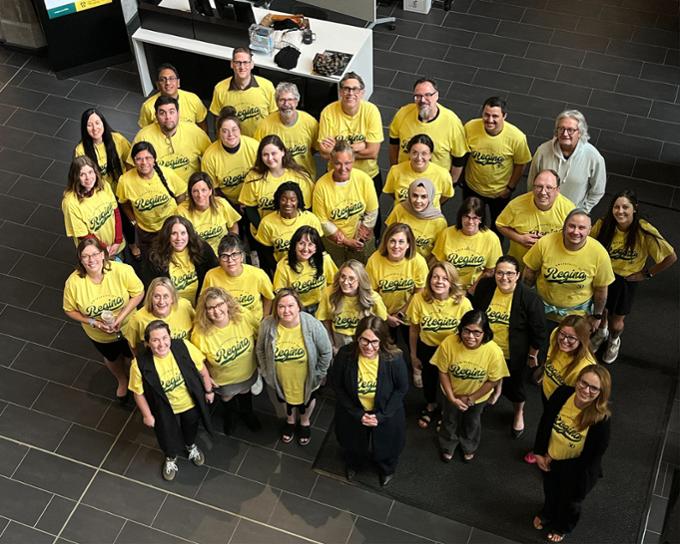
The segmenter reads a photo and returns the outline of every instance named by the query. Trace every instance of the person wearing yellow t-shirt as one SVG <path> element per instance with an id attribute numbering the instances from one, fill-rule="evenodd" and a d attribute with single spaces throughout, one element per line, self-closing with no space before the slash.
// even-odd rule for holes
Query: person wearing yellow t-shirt
<path id="1" fill-rule="evenodd" d="M 362 318 L 373 314 L 383 320 L 387 318 L 387 311 L 380 295 L 372 290 L 370 280 L 362 263 L 356 260 L 351 259 L 342 264 L 335 276 L 331 285 L 323 293 L 316 316 L 319 320 L 323 322 L 332 340 L 334 354 L 343 346 L 352 342 L 358 324 Z"/>
<path id="2" fill-rule="evenodd" d="M 188 198 L 177 207 L 176 214 L 189 220 L 200 238 L 209 244 L 213 251 L 217 253 L 219 242 L 226 233 L 239 234 L 238 222 L 242 216 L 237 213 L 228 201 L 222 198 L 215 198 L 212 179 L 206 172 L 197 172 L 190 177 L 187 192 Z"/>
<path id="3" fill-rule="evenodd" d="M 391 167 L 382 191 L 395 197 L 395 209 L 398 203 L 407 200 L 409 187 L 415 179 L 429 179 L 434 187 L 434 195 L 432 199 L 432 205 L 439 210 L 443 203 L 454 196 L 454 192 L 451 175 L 449 171 L 431 162 L 434 145 L 431 138 L 425 134 L 417 134 L 407 144 L 408 159 Z"/>
<path id="4" fill-rule="evenodd" d="M 470 196 L 478 197 L 489 206 L 492 230 L 496 230 L 496 219 L 508 203 L 531 159 L 531 154 L 525 134 L 515 126 L 506 121 L 506 101 L 498 97 L 490 97 L 483 104 L 481 118 L 468 121 L 465 126 L 466 138 L 470 151 L 465 168 L 465 184 L 463 188 L 464 199 Z"/>
<path id="5" fill-rule="evenodd" d="M 84 238 L 93 236 L 106 247 L 110 256 L 114 258 L 124 249 L 125 245 L 123 239 L 121 217 L 118 205 L 109 185 L 102 180 L 94 162 L 88 156 L 79 156 L 74 159 L 69 170 L 68 184 L 61 205 L 64 218 L 66 234 L 73 239 L 76 246 Z"/>
<path id="6" fill-rule="evenodd" d="M 423 389 L 426 405 L 421 411 L 418 421 L 419 427 L 424 429 L 435 423 L 438 419 L 441 409 L 437 402 L 437 394 L 439 382 L 439 375 L 435 366 L 429 363 L 437 348 L 448 336 L 457 332 L 461 317 L 473 308 L 460 283 L 456 267 L 445 261 L 434 263 L 428 274 L 424 290 L 414 295 L 408 308 L 409 330 L 409 344 L 414 386 Z"/>
<path id="7" fill-rule="evenodd" d="M 606 339 L 607 345 L 602 361 L 607 364 L 613 363 L 618 356 L 625 318 L 631 311 L 635 293 L 639 282 L 650 279 L 676 263 L 677 257 L 673 248 L 652 225 L 640 217 L 638 199 L 633 191 L 625 190 L 615 195 L 605 216 L 596 222 L 590 235 L 598 240 L 607 251 L 611 259 L 615 280 L 609 287 L 605 315 L 600 326 L 591 339 L 591 348 L 596 352 Z M 647 262 L 651 259 L 654 264 L 648 267 Z"/>
<path id="8" fill-rule="evenodd" d="M 234 49 L 231 64 L 233 76 L 217 83 L 214 89 L 211 103 L 209 108 L 212 115 L 219 116 L 223 107 L 228 106 L 234 107 L 239 120 L 243 134 L 252 137 L 255 133 L 258 123 L 272 112 L 277 110 L 274 87 L 270 81 L 262 77 L 253 75 L 252 70 L 254 65 L 251 52 L 246 48 L 238 47 Z"/>
<path id="9" fill-rule="evenodd" d="M 530 287 L 536 285 L 536 289 L 544 304 L 546 316 L 553 323 L 559 322 L 563 316 L 572 314 L 590 315 L 591 325 L 594 331 L 598 328 L 602 319 L 607 299 L 608 287 L 615 279 L 610 259 L 606 249 L 598 242 L 589 236 L 591 229 L 591 219 L 589 214 L 582 209 L 576 207 L 566 218 L 561 232 L 557 232 L 544 236 L 524 256 L 525 271 L 523 275 L 524 283 Z"/>
<path id="10" fill-rule="evenodd" d="M 179 105 L 177 100 L 171 97 L 161 96 L 155 101 L 155 109 L 157 122 L 146 126 L 139 131 L 133 141 L 133 145 L 138 142 L 145 141 L 151 143 L 156 150 L 159 165 L 173 171 L 186 183 L 191 175 L 200 170 L 200 163 L 202 155 L 211 143 L 209 138 L 205 132 L 193 123 L 184 122 L 179 120 Z M 130 165 L 134 164 L 131 156 L 127 161 Z"/>
<path id="11" fill-rule="evenodd" d="M 414 136 L 420 134 L 427 134 L 434 141 L 433 163 L 451 172 L 453 184 L 457 183 L 462 172 L 466 155 L 468 151 L 463 125 L 458 116 L 451 110 L 438 103 L 439 94 L 435 81 L 428 78 L 421 78 L 415 82 L 413 92 L 414 103 L 403 106 L 396 113 L 389 127 L 389 138 L 390 148 L 389 152 L 390 166 L 408 160 L 407 145 Z"/>
<path id="12" fill-rule="evenodd" d="M 440 381 L 446 401 L 443 411 L 441 428 L 438 435 L 441 460 L 446 464 L 452 460 L 456 449 L 460 444 L 465 462 L 472 462 L 481 439 L 481 414 L 484 406 L 498 382 L 509 374 L 502 351 L 493 341 L 493 335 L 486 314 L 479 310 L 471 310 L 462 316 L 457 334 L 449 335 L 437 349 L 430 362 L 438 368 Z"/>
<path id="13" fill-rule="evenodd" d="M 109 261 L 107 252 L 95 238 L 85 238 L 78 245 L 77 252 L 79 260 L 76 269 L 66 280 L 63 297 L 63 310 L 69 318 L 81 324 L 85 332 L 104 359 L 105 365 L 118 381 L 116 395 L 120 402 L 125 403 L 128 397 L 128 382 L 127 369 L 131 356 L 127 342 L 122 338 L 121 333 L 125 331 L 129 318 L 144 296 L 143 284 L 136 275 L 132 267 L 122 263 Z"/>
<path id="14" fill-rule="evenodd" d="M 508 253 L 521 262 L 525 254 L 539 239 L 547 234 L 561 230 L 566 217 L 575 206 L 570 200 L 560 194 L 560 179 L 555 171 L 546 170 L 539 173 L 534 182 L 531 192 L 517 197 L 511 201 L 500 214 L 496 220 L 496 226 L 500 234 L 509 239 L 510 244 Z"/>
<path id="15" fill-rule="evenodd" d="M 145 142 L 138 142 L 133 147 L 130 154 L 135 164 L 135 169 L 128 171 L 120 178 L 116 195 L 122 210 L 136 230 L 136 236 L 142 259 L 147 259 L 149 250 L 152 243 L 166 218 L 174 214 L 178 203 L 186 198 L 187 184 L 171 171 L 161 168 L 156 162 L 156 152 L 152 144 Z"/>
<path id="16" fill-rule="evenodd" d="M 145 348 L 139 351 L 131 366 L 129 388 L 135 395 L 135 400 L 144 424 L 154 430 L 159 445 L 165 456 L 161 476 L 167 481 L 173 480 L 178 472 L 177 455 L 186 450 L 189 459 L 196 467 L 205 463 L 204 453 L 194 444 L 200 420 L 208 432 L 212 434 L 210 414 L 207 404 L 212 403 L 214 399 L 212 382 L 203 361 L 203 354 L 187 340 L 175 340 L 171 339 L 169 325 L 161 320 L 154 320 L 147 327 L 144 334 Z"/>
<path id="17" fill-rule="evenodd" d="M 331 285 L 337 272 L 337 268 L 330 257 L 324 250 L 320 234 L 316 228 L 305 225 L 298 228 L 294 233 L 290 241 L 290 246 L 285 256 L 278 262 L 274 276 L 273 285 L 275 292 L 287 287 L 297 291 L 305 312 L 315 315 L 324 292 L 327 287 Z"/>
<path id="18" fill-rule="evenodd" d="M 451 262 L 458 270 L 459 277 L 464 289 L 473 293 L 475 286 L 481 277 L 491 275 L 497 259 L 502 255 L 501 245 L 497 235 L 486 226 L 486 214 L 484 204 L 477 197 L 469 197 L 462 202 L 457 214 L 456 225 L 448 228 L 441 232 L 437 238 L 431 254 L 438 260 Z"/>
<path id="19" fill-rule="evenodd" d="M 197 303 L 195 325 L 191 339 L 205 357 L 215 394 L 220 397 L 224 409 L 223 428 L 225 435 L 230 435 L 234 422 L 234 411 L 238 413 L 248 429 L 255 432 L 261 429 L 261 423 L 253 410 L 251 388 L 258 378 L 255 348 L 259 322 L 251 313 L 243 311 L 233 296 L 221 287 L 209 287 L 202 292 Z"/>
<path id="20" fill-rule="evenodd" d="M 337 266 L 350 259 L 356 259 L 364 264 L 375 249 L 375 237 L 374 228 L 378 219 L 379 205 L 377 195 L 369 176 L 363 172 L 354 168 L 354 152 L 349 144 L 342 140 L 336 143 L 331 154 L 332 171 L 327 173 L 318 180 L 314 188 L 313 211 L 320 221 L 324 232 L 324 244 Z"/>
<path id="21" fill-rule="evenodd" d="M 218 254 L 219 266 L 209 271 L 206 275 L 204 281 L 204 288 L 215 286 L 223 288 L 235 298 L 244 312 L 252 314 L 258 322 L 271 311 L 271 302 L 274 297 L 273 287 L 266 273 L 258 268 L 244 263 L 245 252 L 241 240 L 235 234 L 227 234 L 221 241 L 218 248 Z"/>
<path id="22" fill-rule="evenodd" d="M 179 105 L 180 121 L 194 123 L 207 133 L 207 110 L 200 98 L 194 93 L 180 89 L 180 77 L 176 68 L 172 64 L 164 63 L 158 67 L 156 84 L 158 91 L 148 98 L 141 106 L 138 125 L 141 128 L 156 122 L 156 114 L 154 106 L 156 99 L 162 96 L 168 96 L 177 100 Z"/>
<path id="23" fill-rule="evenodd" d="M 319 123 L 316 119 L 306 112 L 297 109 L 300 98 L 300 94 L 296 85 L 290 82 L 281 82 L 276 86 L 275 95 L 278 111 L 273 112 L 259 122 L 254 135 L 255 139 L 262 140 L 266 135 L 275 134 L 281 138 L 293 159 L 308 172 L 313 180 L 317 180 L 317 170 L 314 155 L 317 145 Z"/>
<path id="24" fill-rule="evenodd" d="M 431 256 L 435 242 L 440 233 L 447 228 L 447 222 L 441 211 L 432 204 L 434 197 L 434 187 L 431 181 L 425 178 L 418 178 L 411 183 L 408 189 L 408 198 L 402 202 L 397 203 L 385 222 L 389 226 L 395 223 L 405 223 L 411 228 L 415 239 L 416 250 L 427 260 L 434 260 Z"/>
<path id="25" fill-rule="evenodd" d="M 316 404 L 316 392 L 324 381 L 332 358 L 332 347 L 328 336 L 322 324 L 312 316 L 302 310 L 302 303 L 297 292 L 289 288 L 283 288 L 277 294 L 273 303 L 273 314 L 265 318 L 260 327 L 257 343 L 257 354 L 260 372 L 280 403 L 285 405 L 286 419 L 281 435 L 282 443 L 290 443 L 297 432 L 299 446 L 309 445 L 311 438 L 311 424 L 310 419 Z M 296 430 L 296 420 L 299 413 L 299 425 Z"/>
<path id="26" fill-rule="evenodd" d="M 148 287 L 142 308 L 133 314 L 129 321 L 125 332 L 125 336 L 133 353 L 136 353 L 137 347 L 144 339 L 144 332 L 149 323 L 155 320 L 164 320 L 170 328 L 171 338 L 175 340 L 184 340 L 190 338 L 195 313 L 193 307 L 186 299 L 178 297 L 176 289 L 168 277 L 159 277 L 152 280 Z"/>

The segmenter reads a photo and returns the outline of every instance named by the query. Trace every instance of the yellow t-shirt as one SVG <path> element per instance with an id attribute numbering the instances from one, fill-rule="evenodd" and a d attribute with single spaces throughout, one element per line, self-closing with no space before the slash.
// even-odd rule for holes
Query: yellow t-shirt
<path id="1" fill-rule="evenodd" d="M 441 208 L 441 197 L 451 198 L 455 195 L 450 171 L 443 168 L 431 162 L 423 173 L 414 172 L 408 160 L 391 167 L 387 175 L 386 181 L 383 190 L 384 193 L 393 195 L 395 200 L 395 208 L 397 203 L 404 201 L 408 198 L 408 190 L 411 183 L 417 179 L 424 178 L 432 181 L 434 188 L 434 198 L 432 203 L 434 207 Z"/>
<path id="2" fill-rule="evenodd" d="M 357 391 L 359 400 L 365 410 L 368 412 L 374 411 L 375 397 L 377 386 L 377 382 L 379 363 L 379 357 L 369 359 L 360 354 L 358 358 Z"/>
<path id="3" fill-rule="evenodd" d="M 63 310 L 68 311 L 78 311 L 85 316 L 95 319 L 99 319 L 103 311 L 110 310 L 117 316 L 130 299 L 144 292 L 144 286 L 130 265 L 110 261 L 111 270 L 105 271 L 101 284 L 96 284 L 87 276 L 81 278 L 75 270 L 66 281 L 63 297 Z M 117 335 L 113 333 L 106 333 L 83 322 L 82 326 L 88 337 L 97 342 L 104 343 L 111 343 L 117 341 Z M 127 324 L 134 310 L 122 324 L 121 329 L 125 333 Z"/>
<path id="4" fill-rule="evenodd" d="M 314 189 L 313 204 L 313 211 L 323 225 L 327 222 L 333 223 L 347 238 L 354 238 L 359 224 L 365 213 L 376 211 L 379 205 L 372 179 L 362 171 L 353 168 L 349 181 L 342 183 L 335 183 L 330 172 L 324 175 L 318 180 Z"/>
<path id="5" fill-rule="evenodd" d="M 515 165 L 521 165 L 528 164 L 532 158 L 525 134 L 512 124 L 505 122 L 502 130 L 498 135 L 492 136 L 487 133 L 482 119 L 478 118 L 469 121 L 464 125 L 467 142 L 470 149 L 470 154 L 465 167 L 465 180 L 469 187 L 480 195 L 491 197 L 496 195 L 504 189 L 510 179 Z"/>
<path id="6" fill-rule="evenodd" d="M 186 184 L 193 173 L 200 171 L 201 157 L 210 144 L 210 139 L 204 131 L 193 123 L 179 121 L 174 135 L 169 137 L 164 134 L 157 122 L 146 126 L 139 131 L 133 140 L 132 145 L 144 140 L 152 144 L 157 154 L 157 164 L 176 173 Z M 134 162 L 132 157 L 128 156 L 127 163 L 133 166 Z"/>
<path id="7" fill-rule="evenodd" d="M 265 272 L 248 264 L 243 264 L 243 271 L 239 276 L 231 277 L 218 266 L 207 272 L 204 279 L 203 288 L 214 286 L 222 287 L 234 297 L 240 305 L 244 312 L 252 314 L 258 322 L 262 320 L 263 314 L 262 297 L 269 300 L 273 300 L 274 296 L 272 284 L 269 278 Z"/>
<path id="8" fill-rule="evenodd" d="M 443 217 L 439 217 L 435 219 L 420 219 L 410 213 L 404 208 L 402 204 L 397 203 L 390 214 L 385 221 L 388 226 L 394 223 L 404 223 L 410 226 L 413 232 L 415 239 L 417 252 L 427 259 L 432 252 L 436 240 L 440 233 L 447 228 L 447 220 Z"/>
<path id="9" fill-rule="evenodd" d="M 231 321 L 223 328 L 212 326 L 206 333 L 195 328 L 192 333 L 191 339 L 206 358 L 210 375 L 219 386 L 241 383 L 251 378 L 256 370 L 256 358 L 255 349 L 258 321 L 245 311 L 238 322 Z"/>
<path id="10" fill-rule="evenodd" d="M 464 314 L 473 309 L 470 301 L 467 297 L 463 296 L 458 304 L 450 297 L 444 300 L 433 299 L 430 303 L 423 298 L 423 291 L 414 295 L 409 305 L 407 314 L 411 325 L 419 325 L 419 338 L 425 344 L 432 347 L 439 346 L 447 336 L 457 333 L 460 320 Z"/>
<path id="11" fill-rule="evenodd" d="M 182 252 L 173 252 L 168 267 L 168 275 L 176 290 L 178 295 L 188 301 L 193 305 L 195 304 L 198 287 L 198 278 L 195 266 L 190 260 L 189 251 L 186 247 Z"/>
<path id="12" fill-rule="evenodd" d="M 651 258 L 656 264 L 675 252 L 673 247 L 660 235 L 659 231 L 646 221 L 641 219 L 639 224 L 650 233 L 638 237 L 637 243 L 632 250 L 627 250 L 625 242 L 627 233 L 616 228 L 608 253 L 610 257 L 613 270 L 616 274 L 625 277 L 638 272 L 644 269 L 647 259 Z M 593 227 L 590 236 L 596 238 L 600 230 L 602 223 L 599 219 Z"/>
<path id="13" fill-rule="evenodd" d="M 203 211 L 189 209 L 189 198 L 177 206 L 176 214 L 186 218 L 191 222 L 198 236 L 210 245 L 215 253 L 217 254 L 219 243 L 223 236 L 229 233 L 229 229 L 241 219 L 241 215 L 235 211 L 229 202 L 225 199 L 218 197 L 214 199 L 217 206 L 217 212 L 209 208 Z"/>
<path id="14" fill-rule="evenodd" d="M 179 104 L 178 110 L 180 121 L 198 124 L 205 120 L 207 115 L 207 110 L 200 98 L 195 94 L 178 88 L 178 95 L 177 99 Z M 141 128 L 156 122 L 155 102 L 160 96 L 159 91 L 147 99 L 141 106 L 138 125 Z"/>
<path id="15" fill-rule="evenodd" d="M 358 112 L 353 116 L 345 114 L 338 100 L 325 107 L 321 112 L 318 135 L 318 143 L 328 137 L 346 141 L 350 144 L 362 142 L 371 143 L 381 143 L 384 139 L 381 116 L 378 107 L 368 101 L 361 101 Z M 355 159 L 354 167 L 366 173 L 373 179 L 379 172 L 377 160 L 373 159 Z"/>
<path id="16" fill-rule="evenodd" d="M 295 327 L 288 328 L 280 324 L 277 327 L 277 336 L 274 349 L 274 357 L 276 374 L 287 404 L 298 405 L 304 404 L 305 384 L 308 373 L 308 357 L 300 324 Z"/>
<path id="17" fill-rule="evenodd" d="M 115 195 L 117 186 L 117 180 L 114 180 L 112 176 L 108 174 L 106 169 L 107 165 L 107 156 L 104 142 L 95 145 L 95 153 L 100 175 L 103 180 L 107 182 Z M 125 171 L 126 164 L 126 160 L 129 154 L 131 147 L 130 142 L 121 134 L 117 132 L 112 132 L 112 136 L 114 144 L 123 172 Z M 84 147 L 81 141 L 75 148 L 74 157 L 85 155 Z"/>
<path id="18" fill-rule="evenodd" d="M 252 138 L 242 135 L 238 149 L 233 154 L 226 150 L 220 141 L 213 142 L 204 152 L 201 163 L 201 170 L 208 173 L 213 181 L 215 188 L 219 188 L 228 199 L 232 205 L 237 205 L 244 180 L 256 161 L 258 146 L 258 142 Z"/>
<path id="19" fill-rule="evenodd" d="M 174 214 L 177 207 L 176 201 L 172 197 L 155 171 L 152 178 L 148 180 L 140 177 L 135 168 L 126 172 L 119 180 L 116 197 L 120 203 L 130 202 L 134 215 L 139 227 L 144 231 L 154 233 L 160 230 L 166 218 Z M 161 168 L 169 188 L 176 197 L 187 192 L 187 183 L 170 170 Z"/>
<path id="20" fill-rule="evenodd" d="M 501 349 L 492 341 L 482 344 L 477 348 L 472 350 L 465 347 L 456 333 L 447 337 L 437 349 L 430 362 L 437 367 L 439 371 L 448 374 L 455 397 L 471 395 L 479 390 L 486 381 L 497 381 L 510 375 Z M 492 390 L 476 400 L 476 405 L 485 401 L 491 396 Z"/>
<path id="21" fill-rule="evenodd" d="M 312 212 L 306 211 L 300 211 L 297 216 L 291 219 L 284 218 L 278 213 L 270 213 L 263 218 L 260 224 L 255 237 L 262 244 L 269 247 L 273 247 L 274 257 L 277 262 L 287 257 L 291 239 L 295 232 L 302 226 L 310 226 L 314 228 L 318 231 L 320 236 L 324 236 L 320 221 Z"/>
<path id="22" fill-rule="evenodd" d="M 115 238 L 115 211 L 118 205 L 109 185 L 105 184 L 102 190 L 97 191 L 90 196 L 79 201 L 77 195 L 73 192 L 66 193 L 62 201 L 62 209 L 67 237 L 72 237 L 77 247 L 78 238 L 93 235 L 101 242 L 108 246 L 113 245 Z M 124 247 L 124 241 L 120 248 Z"/>
<path id="23" fill-rule="evenodd" d="M 330 321 L 333 329 L 337 333 L 346 336 L 353 336 L 359 322 L 364 316 L 356 297 L 343 296 L 339 304 L 341 308 L 333 314 L 330 301 L 330 295 L 333 287 L 329 286 L 325 291 L 321 299 L 319 307 L 316 314 L 316 318 L 321 321 Z M 369 315 L 375 315 L 384 320 L 387 318 L 387 311 L 381 298 L 377 293 L 372 292 L 372 297 L 374 304 Z"/>
<path id="24" fill-rule="evenodd" d="M 504 294 L 497 288 L 486 310 L 487 315 L 491 329 L 494 334 L 493 338 L 497 345 L 502 349 L 505 359 L 510 359 L 509 340 L 509 324 L 513 293 Z"/>
<path id="25" fill-rule="evenodd" d="M 500 242 L 497 235 L 489 229 L 477 233 L 471 236 L 466 235 L 453 226 L 441 232 L 436 241 L 432 253 L 438 260 L 451 262 L 457 269 L 460 281 L 465 289 L 469 288 L 478 278 L 484 270 L 494 268 L 497 260 L 502 254 Z"/>
<path id="26" fill-rule="evenodd" d="M 595 240 L 589 237 L 583 247 L 576 251 L 568 251 L 563 244 L 562 232 L 555 232 L 540 239 L 527 253 L 524 258 L 524 265 L 537 272 L 536 289 L 543 301 L 560 308 L 571 308 L 582 304 L 592 298 L 594 287 L 607 286 L 615 280 L 610 260 L 606 250 Z M 586 314 L 585 309 L 571 312 L 580 315 Z"/>
<path id="27" fill-rule="evenodd" d="M 181 340 L 189 339 L 191 331 L 193 327 L 193 321 L 195 312 L 189 301 L 182 298 L 178 298 L 178 303 L 176 308 L 171 309 L 170 314 L 161 320 L 166 322 L 170 328 L 170 334 L 172 339 Z M 141 308 L 129 320 L 125 336 L 130 346 L 135 347 L 144 340 L 144 333 L 146 328 L 150 322 L 159 319 L 145 308 Z"/>
<path id="28" fill-rule="evenodd" d="M 398 138 L 399 150 L 398 163 L 408 160 L 407 144 L 414 135 L 421 134 L 428 134 L 435 144 L 432 162 L 450 171 L 452 164 L 451 157 L 464 157 L 468 151 L 463 124 L 454 112 L 438 104 L 439 111 L 436 117 L 429 122 L 421 122 L 418 117 L 418 110 L 416 104 L 409 104 L 400 108 L 395 115 L 389 127 L 389 133 L 390 143 Z"/>
<path id="29" fill-rule="evenodd" d="M 190 394 L 175 358 L 171 351 L 166 357 L 153 356 L 154 365 L 159 376 L 161 385 L 174 414 L 182 413 L 193 408 L 195 404 Z M 141 374 L 138 366 L 137 359 L 132 359 L 128 389 L 136 393 L 142 395 L 144 391 Z M 203 354 L 187 340 L 183 340 L 196 367 L 199 372 L 203 369 Z"/>
<path id="30" fill-rule="evenodd" d="M 234 107 L 239 120 L 242 134 L 253 136 L 260 120 L 277 110 L 274 85 L 268 80 L 259 76 L 251 76 L 250 86 L 244 90 L 231 87 L 232 78 L 230 77 L 216 84 L 209 109 L 217 117 L 223 107 L 228 106 Z"/>
<path id="31" fill-rule="evenodd" d="M 273 134 L 278 135 L 284 143 L 288 152 L 294 160 L 308 172 L 314 181 L 317 177 L 316 163 L 313 155 L 317 144 L 318 134 L 318 121 L 309 114 L 297 109 L 297 120 L 290 126 L 284 125 L 281 121 L 278 111 L 271 113 L 265 118 L 260 121 L 254 135 L 255 139 L 262 140 L 265 136 Z"/>
<path id="32" fill-rule="evenodd" d="M 577 424 L 577 419 L 581 411 L 575 404 L 575 394 L 572 394 L 567 400 L 561 409 L 553 423 L 548 445 L 548 454 L 552 459 L 559 460 L 573 459 L 580 456 L 583 450 L 589 427 L 583 430 L 579 430 Z"/>
<path id="33" fill-rule="evenodd" d="M 307 262 L 298 263 L 299 271 L 291 269 L 287 257 L 280 260 L 277 265 L 274 277 L 273 284 L 274 290 L 277 291 L 285 287 L 289 287 L 295 290 L 299 294 L 303 306 L 308 307 L 319 303 L 327 286 L 331 285 L 337 272 L 337 268 L 332 259 L 326 252 L 323 256 L 323 270 L 321 275 L 317 279 L 316 274 L 316 269 Z"/>
<path id="34" fill-rule="evenodd" d="M 574 387 L 576 383 L 577 376 L 584 367 L 597 363 L 595 359 L 588 351 L 585 358 L 578 362 L 572 370 L 568 372 L 565 372 L 571 360 L 571 356 L 560 350 L 558 346 L 553 357 L 550 353 L 550 347 L 544 367 L 544 378 L 542 382 L 542 389 L 545 396 L 549 399 L 553 393 L 559 386 L 566 385 Z M 556 345 L 556 340 L 557 328 L 551 333 L 550 346 Z"/>
<path id="35" fill-rule="evenodd" d="M 560 194 L 549 210 L 543 211 L 536 207 L 533 193 L 531 192 L 519 196 L 510 201 L 497 218 L 496 223 L 497 227 L 509 227 L 521 234 L 529 233 L 544 236 L 553 232 L 561 231 L 565 220 L 567 216 L 575 206 L 569 199 Z M 528 249 L 514 241 L 510 240 L 509 253 L 521 262 Z"/>
<path id="36" fill-rule="evenodd" d="M 370 279 L 372 288 L 379 293 L 385 304 L 388 313 L 393 314 L 400 310 L 406 313 L 406 307 L 411 299 L 415 289 L 424 287 L 428 273 L 428 267 L 424 258 L 416 252 L 411 259 L 405 258 L 398 262 L 393 262 L 376 251 L 368 259 L 366 269 Z"/>

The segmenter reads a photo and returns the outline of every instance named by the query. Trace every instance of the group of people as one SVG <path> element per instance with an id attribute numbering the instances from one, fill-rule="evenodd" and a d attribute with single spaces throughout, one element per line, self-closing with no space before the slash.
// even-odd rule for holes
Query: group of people
<path id="1" fill-rule="evenodd" d="M 421 78 L 414 84 L 413 103 L 398 110 L 388 129 L 390 166 L 384 185 L 376 160 L 384 137 L 379 109 L 363 99 L 364 82 L 357 73 L 344 74 L 338 85 L 338 100 L 324 108 L 318 121 L 298 108 L 300 94 L 293 83 L 273 84 L 254 73 L 251 52 L 236 48 L 231 65 L 234 75 L 216 85 L 209 111 L 215 116 L 215 143 L 208 138 L 207 109 L 197 96 L 180 88 L 179 72 L 167 63 L 158 68 L 158 92 L 142 105 L 139 131 L 131 144 L 95 108 L 85 111 L 62 205 L 66 230 L 77 246 L 77 266 L 64 289 L 64 311 L 81 325 L 117 381 L 116 396 L 124 403 L 132 393 L 145 425 L 153 428 L 165 457 L 161 475 L 170 481 L 178 471 L 176 457 L 184 451 L 197 466 L 206 458 L 195 442 L 200 421 L 212 433 L 209 404 L 222 404 L 224 433 L 230 433 L 239 419 L 254 433 L 262 428 L 251 399 L 266 385 L 283 418 L 280 441 L 305 446 L 311 441 L 311 419 L 319 390 L 328 380 L 336 398 L 335 432 L 345 454 L 347 478 L 351 480 L 370 457 L 377 463 L 381 486 L 392 481 L 405 440 L 404 397 L 412 384 L 424 393 L 417 426 L 437 432 L 440 460 L 449 464 L 458 448 L 465 462 L 472 462 L 480 445 L 483 407 L 505 395 L 514 406 L 510 434 L 517 439 L 525 432 L 524 412 L 529 374 L 542 383 L 543 414 L 533 450 L 524 458 L 545 472 L 545 507 L 534 519 L 536 529 L 548 528 L 550 541 L 559 542 L 577 523 L 581 501 L 597 479 L 609 432 L 610 375 L 594 355 L 604 345 L 603 363 L 617 359 L 625 317 L 630 313 L 637 284 L 665 270 L 677 259 L 673 249 L 655 228 L 640 218 L 637 197 L 628 190 L 616 195 L 606 214 L 593 225 L 589 211 L 605 193 L 605 162 L 588 140 L 587 122 L 579 111 L 569 109 L 557 116 L 554 137 L 531 155 L 525 135 L 507 121 L 506 102 L 494 96 L 483 103 L 481 117 L 464 123 L 440 103 L 435 81 Z M 441 210 L 459 184 L 464 198 L 451 227 Z M 381 219 L 378 199 L 382 191 L 395 199 L 391 212 Z M 529 192 L 512 199 L 529 163 Z M 328 161 L 328 170 L 317 178 L 314 153 Z"/>

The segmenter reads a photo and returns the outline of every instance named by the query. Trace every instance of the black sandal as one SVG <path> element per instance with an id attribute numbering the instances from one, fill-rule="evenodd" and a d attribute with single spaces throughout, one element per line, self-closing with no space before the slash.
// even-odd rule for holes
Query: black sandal
<path id="1" fill-rule="evenodd" d="M 421 429 L 425 429 L 429 428 L 432 423 L 436 421 L 440 409 L 428 410 L 426 407 L 421 410 L 420 415 L 418 419 L 418 425 Z"/>
<path id="2" fill-rule="evenodd" d="M 298 444 L 301 446 L 306 446 L 310 443 L 311 439 L 311 425 L 304 426 L 300 424 L 298 431 Z"/>
<path id="3" fill-rule="evenodd" d="M 287 445 L 293 441 L 295 429 L 295 425 L 291 423 L 286 422 L 283 427 L 281 435 L 281 441 Z"/>

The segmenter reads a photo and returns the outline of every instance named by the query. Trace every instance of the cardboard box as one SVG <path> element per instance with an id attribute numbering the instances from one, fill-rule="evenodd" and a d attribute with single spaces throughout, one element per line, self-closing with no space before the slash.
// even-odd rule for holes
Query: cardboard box
<path id="1" fill-rule="evenodd" d="M 408 11 L 426 14 L 430 12 L 432 5 L 432 0 L 403 0 L 403 10 Z"/>

